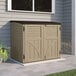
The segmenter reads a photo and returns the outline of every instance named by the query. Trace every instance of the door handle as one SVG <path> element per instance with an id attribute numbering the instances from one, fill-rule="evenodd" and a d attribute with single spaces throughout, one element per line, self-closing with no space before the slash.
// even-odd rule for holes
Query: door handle
<path id="1" fill-rule="evenodd" d="M 46 24 L 45 27 L 47 26 Z"/>

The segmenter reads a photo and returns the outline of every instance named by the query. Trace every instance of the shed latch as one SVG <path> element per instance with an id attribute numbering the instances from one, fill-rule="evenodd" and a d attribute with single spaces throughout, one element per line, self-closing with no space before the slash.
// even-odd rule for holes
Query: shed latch
<path id="1" fill-rule="evenodd" d="M 61 32 L 61 27 L 59 29 Z"/>
<path id="2" fill-rule="evenodd" d="M 23 55 L 23 59 L 25 59 L 25 55 Z"/>
<path id="3" fill-rule="evenodd" d="M 23 25 L 23 31 L 25 31 L 25 27 Z"/>

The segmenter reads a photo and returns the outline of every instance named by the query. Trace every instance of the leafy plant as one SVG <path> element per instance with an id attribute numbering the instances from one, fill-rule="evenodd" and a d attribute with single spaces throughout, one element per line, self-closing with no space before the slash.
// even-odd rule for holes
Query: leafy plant
<path id="1" fill-rule="evenodd" d="M 6 47 L 2 46 L 1 40 L 0 42 L 0 60 L 1 62 L 5 62 L 8 58 L 8 49 Z"/>
<path id="2" fill-rule="evenodd" d="M 8 59 L 8 52 L 6 51 L 9 51 L 5 48 L 0 48 L 0 60 L 4 62 Z"/>

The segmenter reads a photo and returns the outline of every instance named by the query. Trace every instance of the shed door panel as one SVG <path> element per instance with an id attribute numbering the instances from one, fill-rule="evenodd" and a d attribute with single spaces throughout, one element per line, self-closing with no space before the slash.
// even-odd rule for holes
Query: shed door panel
<path id="1" fill-rule="evenodd" d="M 22 25 L 18 23 L 11 23 L 11 34 L 12 32 L 11 36 L 12 40 L 11 38 L 11 54 L 12 58 L 14 58 L 19 61 L 22 62 L 23 62 L 23 57 L 22 59 L 23 51 L 23 41 L 22 43 L 23 37 L 23 36 L 22 32 L 23 34 Z"/>
<path id="2" fill-rule="evenodd" d="M 41 31 L 42 27 L 41 29 L 42 26 L 34 24 L 36 25 L 34 25 L 30 24 L 32 25 L 25 25 L 25 29 L 26 27 L 25 31 L 25 33 L 26 31 L 25 36 L 26 47 L 25 52 L 26 50 L 25 55 L 25 62 L 29 62 L 42 60 L 42 54 L 41 56 L 42 51 L 41 53 L 42 47 L 42 29 Z"/>
<path id="3" fill-rule="evenodd" d="M 53 25 L 45 25 L 44 28 L 44 59 L 51 59 L 59 57 L 58 46 L 59 45 L 58 42 L 58 26 L 56 25 L 57 26 Z"/>

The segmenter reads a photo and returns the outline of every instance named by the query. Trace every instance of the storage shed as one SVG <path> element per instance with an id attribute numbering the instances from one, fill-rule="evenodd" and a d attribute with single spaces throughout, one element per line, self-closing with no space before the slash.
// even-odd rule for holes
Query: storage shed
<path id="1" fill-rule="evenodd" d="M 60 28 L 60 23 L 54 22 L 38 22 L 34 21 L 36 22 L 30 21 L 32 22 L 28 21 L 29 22 L 25 21 L 12 21 L 10 22 L 11 26 L 10 24 L 11 28 L 11 57 L 16 60 L 22 63 L 26 63 L 40 61 L 55 59 L 60 58 L 60 54 L 59 53 L 61 49 L 60 45 L 61 45 Z"/>

